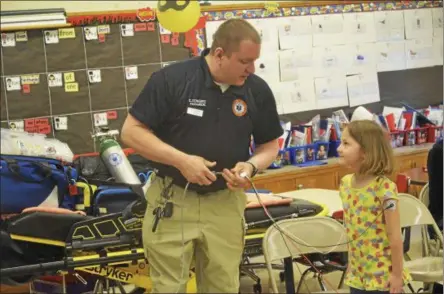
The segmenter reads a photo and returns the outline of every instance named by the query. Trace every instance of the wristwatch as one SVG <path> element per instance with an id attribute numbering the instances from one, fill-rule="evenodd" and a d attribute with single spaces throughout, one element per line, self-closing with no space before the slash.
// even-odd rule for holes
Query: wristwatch
<path id="1" fill-rule="evenodd" d="M 246 163 L 250 164 L 253 168 L 252 175 L 251 173 L 251 178 L 255 176 L 258 172 L 258 168 L 250 161 L 246 161 Z"/>

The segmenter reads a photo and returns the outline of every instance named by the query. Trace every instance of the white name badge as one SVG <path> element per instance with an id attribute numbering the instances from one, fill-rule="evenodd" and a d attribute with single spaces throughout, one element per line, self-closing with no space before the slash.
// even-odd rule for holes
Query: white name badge
<path id="1" fill-rule="evenodd" d="M 203 110 L 198 109 L 189 107 L 187 109 L 187 114 L 188 114 L 201 117 L 203 116 Z"/>

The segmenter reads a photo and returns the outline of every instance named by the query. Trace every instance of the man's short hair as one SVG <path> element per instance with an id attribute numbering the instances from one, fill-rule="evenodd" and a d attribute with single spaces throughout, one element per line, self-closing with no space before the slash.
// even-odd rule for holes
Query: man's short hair
<path id="1" fill-rule="evenodd" d="M 241 42 L 247 40 L 249 40 L 257 44 L 261 44 L 261 37 L 258 31 L 254 27 L 254 26 L 247 21 L 243 19 L 230 19 L 221 24 L 213 36 L 213 42 L 209 52 L 214 53 L 218 47 L 223 49 L 227 55 L 231 55 L 231 53 L 237 51 Z"/>

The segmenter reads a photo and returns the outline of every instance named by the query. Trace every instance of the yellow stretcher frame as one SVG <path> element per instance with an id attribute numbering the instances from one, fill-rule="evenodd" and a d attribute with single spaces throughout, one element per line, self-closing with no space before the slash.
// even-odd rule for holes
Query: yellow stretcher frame
<path id="1" fill-rule="evenodd" d="M 129 257 L 137 253 L 144 256 L 144 250 L 141 248 L 136 248 L 132 250 L 127 249 L 123 250 L 110 252 L 100 255 L 92 251 L 81 253 L 86 255 L 72 257 L 72 263 L 82 262 L 91 263 L 86 266 L 76 267 L 69 270 L 60 270 L 58 273 L 62 275 L 66 275 L 70 272 L 83 272 L 123 283 L 132 284 L 139 288 L 143 288 L 150 292 L 152 286 L 149 274 L 149 266 L 148 261 L 144 258 L 136 259 Z M 22 236 L 22 235 L 10 234 L 11 239 L 60 247 L 65 247 L 67 243 L 49 239 Z M 253 239 L 263 238 L 267 228 L 255 229 L 248 230 L 244 240 L 246 241 Z M 123 257 L 128 255 L 128 260 L 104 265 L 97 263 L 100 258 L 107 257 Z M 195 273 L 190 270 L 190 278 L 187 287 L 187 293 L 197 293 Z M 90 193 L 89 185 L 81 183 L 77 183 L 87 194 L 84 200 L 85 206 L 89 206 L 91 197 Z M 326 205 L 314 202 L 311 202 L 323 208 L 316 216 L 328 216 L 329 210 Z M 247 272 L 251 266 L 251 265 L 241 265 L 241 271 Z M 262 264 L 254 264 L 255 268 L 262 267 Z M 97 187 L 92 187 L 94 193 Z"/>

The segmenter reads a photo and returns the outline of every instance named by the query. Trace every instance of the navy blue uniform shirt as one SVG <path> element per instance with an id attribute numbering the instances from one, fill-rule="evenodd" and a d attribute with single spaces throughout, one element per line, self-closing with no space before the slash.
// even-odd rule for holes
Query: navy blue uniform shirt
<path id="1" fill-rule="evenodd" d="M 215 84 L 212 78 L 206 61 L 204 57 L 210 51 L 206 49 L 201 56 L 172 64 L 152 74 L 150 78 L 129 111 L 131 115 L 151 129 L 157 137 L 166 143 L 187 154 L 200 156 L 210 161 L 216 161 L 217 165 L 212 170 L 221 171 L 225 168 L 233 168 L 237 162 L 249 160 L 249 147 L 251 135 L 253 135 L 255 144 L 259 145 L 275 139 L 281 136 L 283 132 L 279 119 L 273 94 L 266 82 L 256 75 L 250 75 L 242 87 L 231 86 L 223 93 L 219 86 Z M 187 181 L 176 168 L 152 161 L 152 166 L 159 170 L 159 176 L 168 176 L 173 178 L 174 184 L 184 187 Z M 199 193 L 207 193 L 227 188 L 225 180 L 220 176 L 211 186 L 202 186 L 191 184 L 188 188 Z"/>

